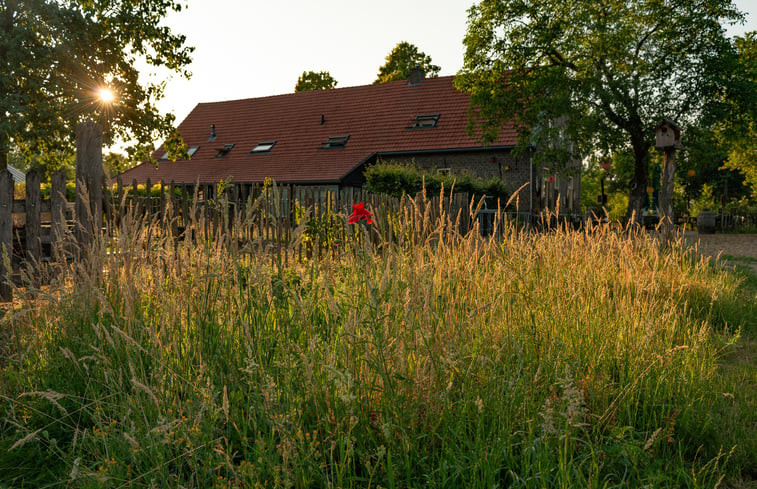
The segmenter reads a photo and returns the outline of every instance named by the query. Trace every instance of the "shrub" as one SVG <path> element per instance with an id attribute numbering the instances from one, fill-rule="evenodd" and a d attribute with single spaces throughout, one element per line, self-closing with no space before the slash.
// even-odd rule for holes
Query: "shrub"
<path id="1" fill-rule="evenodd" d="M 468 175 L 440 175 L 428 170 L 423 170 L 411 165 L 390 162 L 388 163 L 379 163 L 368 168 L 365 173 L 366 181 L 365 187 L 370 192 L 391 195 L 397 197 L 404 195 L 412 196 L 425 189 L 428 194 L 433 195 L 439 194 L 443 190 L 448 191 L 462 192 L 479 196 L 485 195 L 506 200 L 508 196 L 508 192 L 504 182 L 500 179 L 495 177 L 488 179 L 479 178 Z"/>

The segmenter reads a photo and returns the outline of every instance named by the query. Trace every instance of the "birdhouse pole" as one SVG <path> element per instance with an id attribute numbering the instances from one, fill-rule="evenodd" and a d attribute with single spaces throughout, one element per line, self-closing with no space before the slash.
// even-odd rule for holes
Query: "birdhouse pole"
<path id="1" fill-rule="evenodd" d="M 674 221 L 673 204 L 673 196 L 676 164 L 675 159 L 676 150 L 682 148 L 680 140 L 680 128 L 675 122 L 666 119 L 656 128 L 656 149 L 664 151 L 664 160 L 658 210 L 666 236 L 672 230 Z"/>
<path id="2" fill-rule="evenodd" d="M 675 159 L 676 153 L 675 147 L 664 150 L 664 165 L 662 175 L 662 183 L 659 196 L 659 210 L 660 216 L 664 221 L 666 226 L 672 224 L 674 219 L 672 198 L 674 189 L 674 180 L 676 165 Z"/>

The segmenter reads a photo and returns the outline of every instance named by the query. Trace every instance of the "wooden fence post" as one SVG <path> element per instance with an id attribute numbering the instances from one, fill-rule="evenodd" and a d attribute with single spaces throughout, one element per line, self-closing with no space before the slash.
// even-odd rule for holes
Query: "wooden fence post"
<path id="1" fill-rule="evenodd" d="M 12 270 L 6 268 L 6 258 L 10 265 L 12 258 L 12 214 L 14 183 L 11 173 L 5 168 L 0 171 L 0 301 L 12 301 L 12 288 L 9 280 Z"/>
<path id="2" fill-rule="evenodd" d="M 83 250 L 88 249 L 100 232 L 102 225 L 102 185 L 103 179 L 102 156 L 102 139 L 103 129 L 101 125 L 89 120 L 78 125 L 76 131 L 77 150 L 76 155 L 76 204 L 77 238 L 79 246 Z"/>
<path id="3" fill-rule="evenodd" d="M 51 180 L 50 200 L 51 208 L 51 255 L 59 259 L 63 250 L 62 247 L 66 232 L 66 183 L 63 172 L 59 170 L 52 175 Z"/>
<path id="4" fill-rule="evenodd" d="M 26 176 L 26 218 L 25 227 L 27 258 L 33 263 L 38 261 L 41 257 L 41 241 L 40 237 L 41 217 L 41 208 L 40 175 L 36 170 L 32 170 Z"/>

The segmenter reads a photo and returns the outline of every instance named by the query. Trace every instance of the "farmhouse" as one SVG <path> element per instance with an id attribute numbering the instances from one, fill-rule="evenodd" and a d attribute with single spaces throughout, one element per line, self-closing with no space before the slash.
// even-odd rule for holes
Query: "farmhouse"
<path id="1" fill-rule="evenodd" d="M 502 128 L 498 139 L 485 148 L 478 139 L 468 134 L 469 96 L 453 87 L 453 77 L 425 78 L 419 69 L 408 80 L 372 85 L 295 93 L 266 97 L 198 104 L 177 128 L 188 148 L 189 160 L 169 161 L 163 147 L 152 155 L 158 164 L 144 163 L 120 175 L 124 183 L 139 182 L 211 183 L 225 180 L 237 183 L 255 183 L 270 178 L 279 183 L 319 186 L 335 188 L 361 186 L 364 182 L 363 172 L 367 166 L 378 161 L 414 162 L 419 167 L 452 174 L 466 173 L 483 178 L 500 177 L 512 192 L 531 181 L 520 194 L 519 207 L 523 212 L 553 206 L 559 193 L 562 208 L 569 212 L 577 210 L 579 178 L 575 176 L 560 178 L 533 167 L 531 154 L 515 158 L 512 152 L 517 140 L 513 126 Z"/>

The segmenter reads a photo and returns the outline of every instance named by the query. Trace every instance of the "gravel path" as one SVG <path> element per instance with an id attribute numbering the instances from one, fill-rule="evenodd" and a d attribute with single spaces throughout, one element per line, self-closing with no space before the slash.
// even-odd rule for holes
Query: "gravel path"
<path id="1" fill-rule="evenodd" d="M 699 250 L 703 255 L 710 256 L 716 256 L 720 253 L 736 257 L 747 257 L 757 260 L 757 234 L 707 234 L 701 235 L 695 232 L 687 232 L 684 237 L 689 242 L 697 245 Z M 757 273 L 757 262 L 751 262 L 747 264 Z"/>

